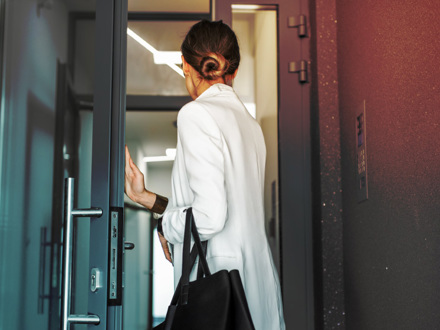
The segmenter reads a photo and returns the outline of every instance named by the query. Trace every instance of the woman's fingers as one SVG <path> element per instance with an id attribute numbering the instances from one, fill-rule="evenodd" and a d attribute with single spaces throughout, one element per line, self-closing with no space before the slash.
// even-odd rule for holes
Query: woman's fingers
<path id="1" fill-rule="evenodd" d="M 130 167 L 130 163 L 131 157 L 127 146 L 125 146 L 125 173 L 126 171 L 131 169 Z"/>
<path id="2" fill-rule="evenodd" d="M 137 200 L 139 196 L 143 193 L 145 189 L 144 182 L 144 177 L 142 173 L 139 169 L 134 163 L 131 157 L 127 145 L 125 151 L 125 155 L 126 159 L 125 164 L 125 191 L 128 197 L 135 201 Z"/>
<path id="3" fill-rule="evenodd" d="M 158 232 L 159 239 L 162 246 L 162 248 L 164 252 L 165 257 L 168 261 L 172 263 L 171 253 L 170 253 L 168 245 L 168 241 L 159 233 Z"/>

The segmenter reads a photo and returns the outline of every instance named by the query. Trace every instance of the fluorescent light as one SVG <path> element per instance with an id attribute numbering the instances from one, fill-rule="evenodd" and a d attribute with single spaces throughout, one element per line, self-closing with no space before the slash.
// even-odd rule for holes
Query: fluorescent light
<path id="1" fill-rule="evenodd" d="M 129 28 L 127 28 L 127 35 L 128 35 L 153 54 L 155 64 L 163 64 L 167 65 L 176 72 L 184 78 L 183 70 L 176 64 L 181 64 L 181 59 L 180 52 L 158 51 L 151 45 L 141 37 Z"/>
<path id="2" fill-rule="evenodd" d="M 278 6 L 274 5 L 260 5 L 240 4 L 232 4 L 231 7 L 234 12 L 249 12 L 251 13 L 260 10 L 276 10 Z"/>
<path id="3" fill-rule="evenodd" d="M 255 5 L 237 4 L 232 4 L 231 6 L 233 10 L 256 10 L 260 9 L 261 6 L 259 5 Z"/>
<path id="4" fill-rule="evenodd" d="M 176 151 L 176 149 L 174 148 L 168 148 L 165 153 L 167 154 L 164 156 L 159 156 L 145 157 L 144 156 L 143 161 L 147 163 L 154 162 L 175 161 Z"/>
<path id="5" fill-rule="evenodd" d="M 154 55 L 154 63 L 157 64 L 167 64 L 169 63 L 180 64 L 182 63 L 181 56 L 181 52 L 179 51 L 158 51 L 152 55 Z"/>
<path id="6" fill-rule="evenodd" d="M 177 152 L 176 148 L 167 148 L 166 150 L 166 154 L 168 157 L 172 157 L 174 160 L 176 156 L 176 150 Z"/>

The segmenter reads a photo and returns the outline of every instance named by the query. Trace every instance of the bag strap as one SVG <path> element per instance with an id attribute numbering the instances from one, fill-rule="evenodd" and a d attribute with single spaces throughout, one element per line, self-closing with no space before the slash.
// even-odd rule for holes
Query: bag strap
<path id="1" fill-rule="evenodd" d="M 186 210 L 186 219 L 184 237 L 182 271 L 182 275 L 177 285 L 170 305 L 168 309 L 167 315 L 164 327 L 165 330 L 171 330 L 174 320 L 175 313 L 178 303 L 184 305 L 188 303 L 189 280 L 189 276 L 197 258 L 199 255 L 199 264 L 197 278 L 199 278 L 205 274 L 205 276 L 211 274 L 206 259 L 207 241 L 201 242 L 195 223 L 191 207 Z M 190 252 L 191 236 L 191 232 L 193 236 L 195 243 Z"/>
<path id="2" fill-rule="evenodd" d="M 181 281 L 181 289 L 180 300 L 181 304 L 186 305 L 188 301 L 189 282 L 190 270 L 191 272 L 190 257 L 191 234 L 192 220 L 191 222 L 192 215 L 191 208 L 186 210 L 186 218 L 184 234 L 182 257 L 182 273 L 180 281 Z"/>
<path id="3" fill-rule="evenodd" d="M 199 279 L 207 275 L 203 269 L 202 262 L 199 262 L 198 264 L 197 275 L 197 279 Z M 202 252 L 206 259 L 207 251 L 207 247 L 208 241 L 204 241 L 200 244 L 202 244 L 202 247 L 203 251 Z"/>
<path id="4" fill-rule="evenodd" d="M 195 223 L 193 215 L 192 208 L 188 208 L 186 211 L 186 219 L 184 236 L 183 249 L 183 260 L 181 282 L 180 304 L 185 305 L 188 303 L 189 281 L 190 273 L 193 266 L 190 255 L 191 235 L 192 234 L 197 253 L 199 257 L 199 262 L 202 268 L 205 275 L 210 275 L 209 267 L 207 263 L 206 258 L 203 252 L 203 247 Z"/>
<path id="5" fill-rule="evenodd" d="M 201 241 L 195 222 L 192 211 L 192 208 L 189 209 L 191 220 L 191 229 L 195 244 L 197 247 L 198 252 L 199 256 L 199 265 L 201 265 L 201 269 L 202 269 L 205 276 L 211 275 L 208 264 L 206 258 L 207 245 L 207 241 L 201 242 Z M 200 266 L 199 268 L 199 273 L 200 271 Z"/>

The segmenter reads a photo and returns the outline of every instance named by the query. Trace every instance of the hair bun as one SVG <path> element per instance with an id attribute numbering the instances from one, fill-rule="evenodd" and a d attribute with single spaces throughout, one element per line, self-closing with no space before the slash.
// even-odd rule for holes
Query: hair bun
<path id="1" fill-rule="evenodd" d="M 192 26 L 181 45 L 182 55 L 187 63 L 196 70 L 200 78 L 208 80 L 215 80 L 223 78 L 226 83 L 226 77 L 235 73 L 238 68 L 240 60 L 240 55 L 238 42 L 235 34 L 229 26 L 221 21 L 216 21 L 202 20 Z"/>
<path id="2" fill-rule="evenodd" d="M 202 74 L 204 79 L 210 80 L 214 80 L 218 78 L 223 77 L 225 74 L 225 60 L 219 56 L 215 54 L 209 54 L 209 55 L 202 58 L 200 65 L 200 70 Z"/>

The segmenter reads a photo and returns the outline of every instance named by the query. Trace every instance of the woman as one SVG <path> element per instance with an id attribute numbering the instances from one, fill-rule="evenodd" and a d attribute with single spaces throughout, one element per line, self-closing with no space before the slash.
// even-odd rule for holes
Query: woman
<path id="1" fill-rule="evenodd" d="M 126 193 L 134 201 L 157 213 L 163 213 L 158 229 L 161 242 L 167 259 L 172 261 L 167 242 L 172 243 L 176 284 L 181 275 L 183 234 L 185 223 L 185 209 L 192 207 L 196 224 L 202 240 L 209 240 L 207 255 L 208 264 L 212 273 L 222 269 L 239 269 L 253 320 L 257 330 L 274 330 L 285 329 L 279 282 L 265 234 L 263 200 L 264 190 L 265 158 L 266 154 L 264 138 L 260 126 L 250 115 L 231 87 L 240 61 L 239 47 L 234 32 L 223 22 L 200 21 L 191 28 L 181 46 L 183 67 L 187 89 L 193 100 L 181 109 L 178 116 L 178 133 L 177 152 L 172 174 L 172 197 L 170 201 L 145 189 L 143 176 L 131 159 L 126 148 Z"/>

